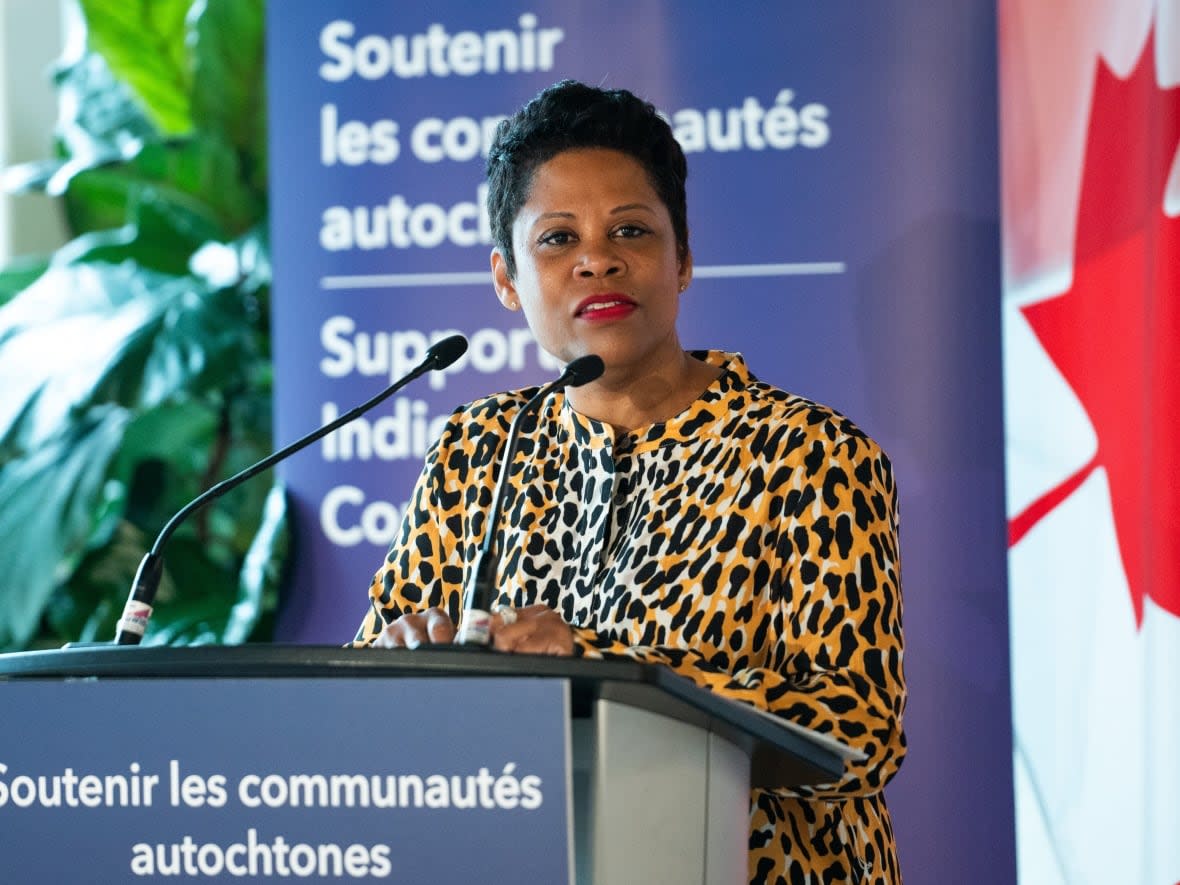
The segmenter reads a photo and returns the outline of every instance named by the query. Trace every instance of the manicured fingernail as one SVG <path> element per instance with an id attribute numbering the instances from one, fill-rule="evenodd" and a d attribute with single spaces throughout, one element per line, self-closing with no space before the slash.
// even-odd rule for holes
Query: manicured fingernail
<path id="1" fill-rule="evenodd" d="M 415 649 L 421 644 L 417 638 L 411 638 L 406 641 L 405 646 L 410 649 Z"/>

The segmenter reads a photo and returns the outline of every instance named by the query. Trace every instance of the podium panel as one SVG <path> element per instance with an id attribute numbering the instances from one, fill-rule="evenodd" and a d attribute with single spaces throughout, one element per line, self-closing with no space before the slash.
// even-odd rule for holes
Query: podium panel
<path id="1" fill-rule="evenodd" d="M 589 864 L 595 882 L 742 882 L 746 876 L 749 804 L 749 756 L 732 742 L 693 725 L 621 703 L 598 701 L 589 727 L 594 745 L 591 785 L 588 794 L 590 813 L 585 818 L 594 832 L 585 833 L 579 817 L 579 840 L 585 839 L 591 853 Z M 700 844 L 702 850 L 684 851 L 684 845 Z"/>
<path id="2" fill-rule="evenodd" d="M 294 646 L 147 648 L 104 646 L 0 655 L 0 700 L 12 725 L 0 733 L 0 871 L 5 881 L 114 881 L 185 870 L 202 879 L 274 878 L 281 863 L 295 877 L 363 878 L 436 883 L 488 881 L 729 885 L 744 878 L 749 790 L 837 780 L 850 751 L 832 740 L 702 689 L 665 668 L 628 661 L 593 661 L 446 648 L 386 651 Z M 67 833 L 71 852 L 55 850 Z"/>
<path id="3" fill-rule="evenodd" d="M 108 882 L 177 877 L 215 881 L 250 879 L 348 879 L 405 882 L 572 882 L 572 852 L 568 770 L 569 684 L 560 679 L 240 679 L 26 681 L 0 686 L 7 721 L 0 738 L 0 875 L 5 882 Z M 504 836 L 524 832 L 528 840 Z"/>

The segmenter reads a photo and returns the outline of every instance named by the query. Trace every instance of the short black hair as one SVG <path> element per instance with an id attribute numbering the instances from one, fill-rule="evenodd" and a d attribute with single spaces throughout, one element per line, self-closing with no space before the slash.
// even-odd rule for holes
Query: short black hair
<path id="1" fill-rule="evenodd" d="M 488 207 L 493 242 L 504 257 L 509 278 L 515 278 L 516 264 L 512 244 L 512 224 L 528 197 L 536 169 L 562 151 L 583 148 L 608 148 L 625 153 L 643 165 L 653 188 L 669 212 L 681 261 L 688 255 L 688 240 L 686 193 L 687 162 L 667 120 L 660 116 L 652 104 L 623 89 L 606 90 L 565 79 L 543 90 L 512 116 L 499 124 L 487 157 Z"/>

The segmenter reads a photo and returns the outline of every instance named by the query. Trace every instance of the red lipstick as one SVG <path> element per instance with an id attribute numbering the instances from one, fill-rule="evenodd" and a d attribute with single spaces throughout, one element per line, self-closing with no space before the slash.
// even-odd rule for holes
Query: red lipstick
<path id="1" fill-rule="evenodd" d="M 636 302 L 628 296 L 621 293 L 605 293 L 589 296 L 578 303 L 575 313 L 577 318 L 593 321 L 601 321 L 615 319 L 630 315 L 637 307 Z"/>

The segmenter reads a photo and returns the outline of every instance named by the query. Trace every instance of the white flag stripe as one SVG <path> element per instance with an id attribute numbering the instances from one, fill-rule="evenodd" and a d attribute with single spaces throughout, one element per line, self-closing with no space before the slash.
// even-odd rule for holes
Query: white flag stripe
<path id="1" fill-rule="evenodd" d="M 1072 885 L 1124 882 L 1165 885 L 1145 878 L 1145 842 L 1152 832 L 1143 807 L 1150 760 L 1144 757 L 1144 716 L 1149 711 L 1144 692 L 1144 660 L 1113 532 L 1106 472 L 1099 468 L 1064 502 L 1036 526 L 1010 552 L 1010 623 L 1012 639 L 1014 745 L 1027 767 L 1029 787 L 1021 797 L 1037 796 L 1038 808 L 1018 808 L 1018 819 L 1043 813 L 1042 832 L 1053 844 L 1039 848 L 1024 844 L 1017 853 L 1023 863 L 1053 859 L 1054 869 L 1021 867 L 1020 885 L 1046 882 L 1059 872 Z M 1033 834 L 1023 826 L 1021 835 L 1028 840 Z"/>

